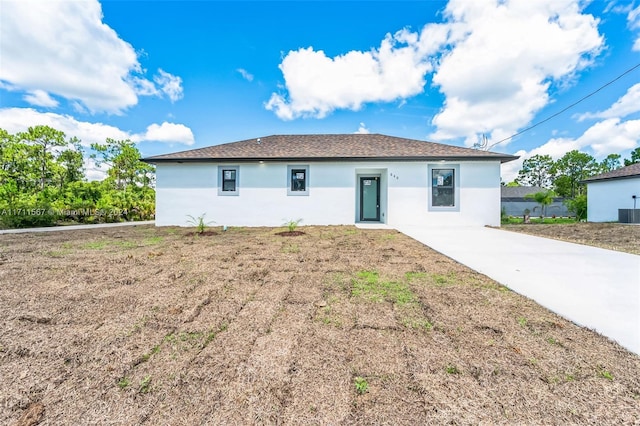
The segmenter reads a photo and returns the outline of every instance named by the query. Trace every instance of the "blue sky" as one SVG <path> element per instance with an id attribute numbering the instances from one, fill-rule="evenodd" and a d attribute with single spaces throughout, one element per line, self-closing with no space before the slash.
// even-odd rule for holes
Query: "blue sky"
<path id="1" fill-rule="evenodd" d="M 373 132 L 469 147 L 485 135 L 491 145 L 552 115 L 640 63 L 640 1 L 516 0 L 385 1 L 231 1 L 73 1 L 2 0 L 0 7 L 0 127 L 13 133 L 44 123 L 81 139 L 85 145 L 109 138 L 135 140 L 145 156 L 275 134 Z M 600 159 L 611 153 L 627 154 L 640 145 L 640 67 L 585 101 L 544 124 L 495 146 L 495 151 L 521 155 L 521 160 L 503 165 L 503 180 L 512 180 L 523 159 L 535 154 L 549 154 L 556 158 L 575 148 L 589 153 Z M 88 176 L 98 179 L 102 172 L 87 158 Z"/>

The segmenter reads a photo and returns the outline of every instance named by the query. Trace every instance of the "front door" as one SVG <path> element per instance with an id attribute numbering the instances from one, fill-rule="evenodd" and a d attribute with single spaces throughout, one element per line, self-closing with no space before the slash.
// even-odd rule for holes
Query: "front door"
<path id="1" fill-rule="evenodd" d="M 380 192 L 379 177 L 360 177 L 360 221 L 380 221 Z"/>

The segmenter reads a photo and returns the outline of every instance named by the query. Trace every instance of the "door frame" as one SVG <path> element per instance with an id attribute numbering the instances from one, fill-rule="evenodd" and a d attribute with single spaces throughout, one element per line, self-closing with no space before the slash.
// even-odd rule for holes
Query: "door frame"
<path id="1" fill-rule="evenodd" d="M 358 175 L 359 197 L 359 222 L 380 222 L 381 214 L 381 176 L 372 174 L 370 175 L 366 175 Z M 365 219 L 364 216 L 364 191 L 363 189 L 365 180 L 377 180 L 376 203 L 376 218 L 374 219 L 369 218 Z"/>

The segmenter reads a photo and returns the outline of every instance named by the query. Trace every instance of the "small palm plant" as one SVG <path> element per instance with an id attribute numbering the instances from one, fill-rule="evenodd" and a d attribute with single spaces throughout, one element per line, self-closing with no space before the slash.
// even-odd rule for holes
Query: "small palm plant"
<path id="1" fill-rule="evenodd" d="M 204 218 L 206 214 L 207 213 L 203 213 L 201 216 L 195 217 L 191 215 L 187 215 L 188 218 L 187 223 L 191 225 L 196 227 L 196 233 L 200 235 L 204 233 L 208 226 L 216 222 L 213 221 L 205 222 Z"/>
<path id="2" fill-rule="evenodd" d="M 369 385 L 366 379 L 363 377 L 357 376 L 354 380 L 356 391 L 359 395 L 362 395 L 368 392 L 369 388 Z"/>
<path id="3" fill-rule="evenodd" d="M 547 190 L 545 191 L 541 191 L 533 194 L 529 194 L 525 196 L 525 198 L 532 199 L 536 201 L 541 207 L 541 217 L 546 217 L 546 207 L 551 204 L 552 204 L 556 195 L 553 190 Z"/>
<path id="4" fill-rule="evenodd" d="M 302 221 L 301 217 L 300 219 L 294 220 L 293 219 L 289 220 L 284 223 L 284 226 L 287 226 L 289 232 L 294 232 L 295 230 Z"/>

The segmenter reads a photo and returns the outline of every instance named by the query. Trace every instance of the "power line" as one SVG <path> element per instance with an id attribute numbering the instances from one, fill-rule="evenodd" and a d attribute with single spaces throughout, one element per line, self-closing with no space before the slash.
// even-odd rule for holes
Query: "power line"
<path id="1" fill-rule="evenodd" d="M 590 97 L 594 95 L 623 77 L 631 72 L 640 66 L 640 62 L 631 68 L 625 71 L 612 80 L 606 83 L 594 91 L 590 93 L 556 113 L 514 134 L 499 141 L 494 143 L 487 148 L 488 151 L 495 146 L 524 133 L 554 118 L 572 108 Z"/>

